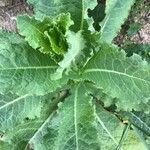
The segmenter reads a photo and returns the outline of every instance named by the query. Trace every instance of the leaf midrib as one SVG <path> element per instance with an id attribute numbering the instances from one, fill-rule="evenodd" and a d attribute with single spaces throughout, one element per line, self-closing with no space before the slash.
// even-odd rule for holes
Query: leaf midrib
<path id="1" fill-rule="evenodd" d="M 29 96 L 29 94 L 27 94 L 22 96 L 21 96 L 11 101 L 0 107 L 0 110 L 2 110 L 2 109 L 14 104 L 15 103 Z"/>
<path id="2" fill-rule="evenodd" d="M 41 125 L 34 134 L 28 142 L 25 148 L 25 150 L 27 149 L 28 145 L 28 144 L 32 144 L 33 141 L 34 143 L 34 139 L 35 141 L 37 137 L 40 132 L 42 133 L 42 129 L 43 131 L 46 126 L 51 120 L 55 113 L 54 111 L 53 113 L 48 116 L 48 117 Z"/>
<path id="3" fill-rule="evenodd" d="M 40 69 L 55 69 L 58 67 L 56 66 L 30 66 L 28 67 L 16 67 L 12 68 L 14 67 L 8 68 L 0 68 L 0 71 L 11 70 L 31 70 L 34 69 L 32 70 L 37 69 L 35 70 Z"/>
<path id="4" fill-rule="evenodd" d="M 78 150 L 79 149 L 78 136 L 77 121 L 77 113 L 76 108 L 77 110 L 77 100 L 78 90 L 78 86 L 75 90 L 74 104 L 74 119 L 75 131 L 76 145 L 76 150 Z"/>
<path id="5" fill-rule="evenodd" d="M 119 144 L 112 135 L 103 122 L 97 114 L 96 113 L 96 117 L 98 121 L 103 128 L 107 133 L 109 136 L 117 146 Z M 123 150 L 122 147 L 121 150 Z"/>
<path id="6" fill-rule="evenodd" d="M 126 76 L 126 77 L 135 79 L 145 82 L 149 82 L 150 84 L 150 81 L 144 79 L 131 75 L 121 72 L 118 72 L 114 70 L 102 69 L 86 69 L 83 74 L 85 73 L 96 72 L 106 72 L 114 74 L 123 75 L 121 76 Z"/>

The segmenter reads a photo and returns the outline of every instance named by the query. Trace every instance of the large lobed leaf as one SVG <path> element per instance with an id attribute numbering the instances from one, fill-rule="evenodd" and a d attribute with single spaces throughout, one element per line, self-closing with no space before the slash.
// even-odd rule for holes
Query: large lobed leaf
<path id="1" fill-rule="evenodd" d="M 111 43 L 113 39 L 117 36 L 117 34 L 121 28 L 121 26 L 124 22 L 127 17 L 128 17 L 129 13 L 130 10 L 132 5 L 134 4 L 135 0 L 128 0 L 124 1 L 120 0 L 106 0 L 106 14 L 105 18 L 102 22 L 101 24 L 102 26 L 101 31 L 102 35 L 101 33 L 101 39 L 109 43 Z"/>
<path id="2" fill-rule="evenodd" d="M 49 149 L 55 149 L 53 150 L 60 149 L 58 150 L 81 149 L 99 149 L 100 147 L 98 140 L 98 137 L 96 129 L 96 123 L 94 117 L 94 108 L 91 103 L 91 99 L 92 98 L 87 95 L 86 94 L 86 90 L 82 84 L 79 84 L 72 88 L 71 92 L 71 96 L 68 97 L 63 104 L 59 106 L 60 108 L 58 114 L 59 115 L 55 117 L 49 125 L 49 129 L 48 136 L 49 137 L 53 134 L 55 137 L 51 141 L 49 140 L 47 147 L 50 146 L 52 147 Z"/>
<path id="3" fill-rule="evenodd" d="M 42 104 L 45 99 L 48 99 L 48 96 L 36 96 L 25 94 L 27 95 L 19 96 L 14 94 L 8 93 L 9 94 L 1 95 L 0 96 L 0 131 L 1 133 L 5 133 L 8 129 L 10 131 L 12 130 L 18 125 L 25 121 L 27 119 L 34 119 L 37 117 L 39 117 L 42 109 L 43 104 Z"/>
<path id="4" fill-rule="evenodd" d="M 51 101 L 52 96 L 54 96 L 53 94 L 49 94 L 42 96 L 28 95 L 20 96 L 13 94 L 9 93 L 4 95 L 0 95 L 0 136 L 1 134 L 0 141 L 0 149 L 11 149 L 15 150 L 24 149 L 27 145 L 28 141 L 25 140 L 29 137 L 33 136 L 37 129 L 42 125 L 45 120 L 44 119 L 48 116 L 47 112 L 52 112 L 54 103 L 55 102 Z M 47 105 L 51 104 L 50 105 L 50 106 Z"/>
<path id="5" fill-rule="evenodd" d="M 67 80 L 64 78 L 56 81 L 52 81 L 50 77 L 50 75 L 54 73 L 57 68 L 57 66 L 55 62 L 51 60 L 50 56 L 45 55 L 39 52 L 34 50 L 17 35 L 16 35 L 9 33 L 1 32 L 0 35 L 0 93 L 12 92 L 22 96 L 22 95 L 29 94 L 34 94 L 41 95 L 53 91 L 57 88 L 64 84 Z"/>
<path id="6" fill-rule="evenodd" d="M 131 109 L 139 110 L 143 110 L 146 108 L 144 107 L 140 107 L 140 103 L 146 104 L 150 98 L 150 67 L 148 63 L 147 65 L 147 62 L 142 60 L 138 55 L 134 55 L 130 58 L 126 58 L 126 54 L 122 51 L 118 51 L 118 49 L 114 47 L 111 47 L 105 44 L 103 44 L 100 48 L 99 52 L 92 57 L 83 70 L 83 72 L 82 77 L 87 80 L 94 82 L 97 87 L 103 89 L 104 93 L 105 93 L 113 98 L 117 98 L 116 106 L 117 104 L 118 109 L 125 110 L 133 110 Z"/>
<path id="7" fill-rule="evenodd" d="M 81 94 L 86 91 L 85 90 L 83 86 L 78 85 L 76 86 L 71 91 L 72 95 L 67 98 L 63 105 L 60 104 L 58 114 L 56 115 L 51 115 L 46 119 L 45 120 L 41 126 L 36 126 L 40 123 L 37 119 L 37 123 L 33 121 L 34 122 L 29 122 L 29 124 L 25 123 L 24 125 L 18 126 L 15 128 L 19 131 L 11 133 L 8 132 L 3 139 L 3 142 L 7 144 L 5 145 L 9 145 L 10 144 L 6 142 L 10 140 L 11 140 L 10 145 L 12 144 L 15 150 L 18 149 L 19 143 L 25 142 L 26 140 L 26 145 L 22 145 L 22 149 L 26 148 L 27 146 L 27 142 L 29 147 L 37 150 L 44 149 L 49 149 L 53 150 L 60 149 L 90 149 L 99 149 L 100 147 L 99 143 L 98 142 L 98 137 L 96 129 L 96 123 L 94 117 L 94 108 L 91 103 L 91 99 L 92 98 L 87 95 Z M 1 144 L 0 145 L 1 146 L 6 147 Z M 25 131 L 27 134 L 24 135 Z M 19 140 L 14 140 L 15 138 Z M 35 133 L 35 129 L 37 130 Z"/>

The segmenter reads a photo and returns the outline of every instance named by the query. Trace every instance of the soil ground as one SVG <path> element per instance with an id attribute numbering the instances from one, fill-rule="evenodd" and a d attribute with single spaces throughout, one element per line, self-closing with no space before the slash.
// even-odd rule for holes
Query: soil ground
<path id="1" fill-rule="evenodd" d="M 19 15 L 24 14 L 26 13 L 31 14 L 33 13 L 32 8 L 32 7 L 27 4 L 26 1 L 27 0 L 0 0 L 0 28 L 1 28 L 8 31 L 16 31 L 16 16 Z"/>

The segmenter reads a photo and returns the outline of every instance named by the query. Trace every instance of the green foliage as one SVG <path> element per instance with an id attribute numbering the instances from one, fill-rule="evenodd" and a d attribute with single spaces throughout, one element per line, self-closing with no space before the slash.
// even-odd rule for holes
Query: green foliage
<path id="1" fill-rule="evenodd" d="M 41 19 L 45 16 L 54 16 L 58 15 L 62 13 L 68 13 L 68 11 L 71 15 L 71 19 L 74 21 L 74 25 L 71 29 L 76 32 L 82 29 L 85 24 L 91 24 L 89 23 L 93 20 L 91 19 L 89 19 L 87 13 L 87 9 L 93 9 L 96 5 L 96 0 L 85 0 L 87 1 L 81 0 L 80 1 L 74 0 L 39 0 L 28 0 L 29 4 L 33 4 L 34 6 L 35 17 L 39 19 Z"/>
<path id="2" fill-rule="evenodd" d="M 97 16 L 88 17 L 88 10 L 92 10 L 99 6 L 95 0 L 80 1 L 72 0 L 28 0 L 28 2 L 34 6 L 35 15 L 31 17 L 24 15 L 18 17 L 17 22 L 19 34 L 9 33 L 0 30 L 0 150 L 30 150 L 28 149 L 40 150 L 110 150 L 114 149 L 129 150 L 135 149 L 144 150 L 148 149 L 149 140 L 150 126 L 148 119 L 150 111 L 150 67 L 148 61 L 142 59 L 137 53 L 130 57 L 122 50 L 111 44 L 111 42 L 121 27 L 124 20 L 128 15 L 130 9 L 134 1 L 128 0 L 123 3 L 119 0 L 114 0 L 106 1 L 106 15 L 103 21 Z M 98 26 L 100 21 L 102 28 L 100 32 L 95 31 L 93 27 L 95 22 Z M 143 110 L 144 116 L 140 116 Z"/>
<path id="3" fill-rule="evenodd" d="M 149 114 L 145 114 L 141 112 L 133 112 L 135 113 L 131 112 L 122 112 L 121 114 L 127 117 L 132 123 L 132 124 L 141 130 L 147 135 L 150 136 L 150 129 L 149 125 L 150 123 L 148 119 L 149 118 Z"/>
<path id="4" fill-rule="evenodd" d="M 64 78 L 63 80 L 57 81 L 52 81 L 50 75 L 51 74 L 55 72 L 58 66 L 51 58 L 49 55 L 45 55 L 31 48 L 20 36 L 9 33 L 1 32 L 0 35 L 0 66 L 0 93 L 6 93 L 10 92 L 15 93 L 19 95 L 26 94 L 33 94 L 42 95 L 49 92 L 53 91 L 65 83 L 66 83 L 66 79 Z"/>
<path id="5" fill-rule="evenodd" d="M 52 55 L 58 54 L 59 55 L 63 55 L 67 50 L 68 46 L 65 37 L 66 32 L 68 29 L 73 23 L 70 18 L 70 14 L 60 14 L 54 21 L 54 19 L 47 17 L 44 18 L 42 22 L 35 19 L 36 18 L 31 18 L 28 16 L 19 16 L 17 20 L 18 24 L 18 28 L 20 32 L 20 34 L 26 37 L 25 40 L 29 43 L 31 47 L 35 49 L 39 49 L 41 52 Z M 23 27 L 26 26 L 26 28 Z"/>
<path id="6" fill-rule="evenodd" d="M 133 36 L 134 35 L 141 29 L 142 25 L 138 23 L 135 23 L 131 24 L 127 32 L 128 37 L 129 36 Z"/>
<path id="7" fill-rule="evenodd" d="M 149 62 L 150 62 L 150 45 L 148 44 L 137 44 L 130 42 L 126 41 L 128 42 L 125 42 L 124 49 L 126 52 L 128 57 L 132 56 L 134 53 L 139 54 L 141 57 L 142 55 L 142 58 Z"/>
<path id="8" fill-rule="evenodd" d="M 107 41 L 109 43 L 111 43 L 114 38 L 115 36 L 116 38 L 117 34 L 119 31 L 121 27 L 121 26 L 124 22 L 128 15 L 132 5 L 134 4 L 135 0 L 128 0 L 124 1 L 116 0 L 107 0 L 106 3 L 107 4 L 106 7 L 106 16 L 104 20 L 103 20 L 101 24 L 102 28 L 101 31 L 102 29 L 102 40 Z"/>
<path id="9" fill-rule="evenodd" d="M 97 54 L 92 57 L 86 65 L 83 71 L 82 75 L 84 79 L 94 82 L 98 88 L 100 88 L 104 89 L 104 92 L 112 97 L 117 99 L 116 106 L 117 104 L 118 109 L 125 110 L 132 110 L 133 108 L 136 110 L 142 110 L 144 109 L 138 105 L 142 102 L 147 103 L 148 98 L 149 100 L 150 82 L 150 77 L 149 79 L 150 73 L 150 68 L 149 64 L 145 61 L 141 61 L 143 60 L 137 55 L 132 56 L 134 57 L 127 58 L 125 57 L 125 53 L 122 51 L 117 50 L 117 48 L 115 48 L 108 46 L 105 44 L 98 48 L 100 49 Z M 130 104 L 131 105 L 127 105 L 125 104 Z"/>

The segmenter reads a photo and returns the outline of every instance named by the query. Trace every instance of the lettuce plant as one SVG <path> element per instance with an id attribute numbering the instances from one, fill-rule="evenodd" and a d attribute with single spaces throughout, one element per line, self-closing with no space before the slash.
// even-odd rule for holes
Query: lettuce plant
<path id="1" fill-rule="evenodd" d="M 113 44 L 112 41 L 119 31 L 124 21 L 128 16 L 130 8 L 134 4 L 134 0 L 128 0 L 124 1 L 116 0 L 103 1 L 89 0 L 27 0 L 34 8 L 35 16 L 22 15 L 24 16 L 18 16 L 17 21 L 18 33 L 9 33 L 4 31 L 0 31 L 0 149 L 3 150 L 96 150 L 123 150 L 138 149 L 142 150 L 149 149 L 150 124 L 149 120 L 150 106 L 150 66 L 148 62 L 135 53 L 132 57 L 127 57 L 125 51 Z M 100 32 L 96 31 L 95 24 L 99 26 Z M 98 19 L 100 14 L 104 14 L 103 19 Z M 89 10 L 91 14 L 88 14 Z"/>

